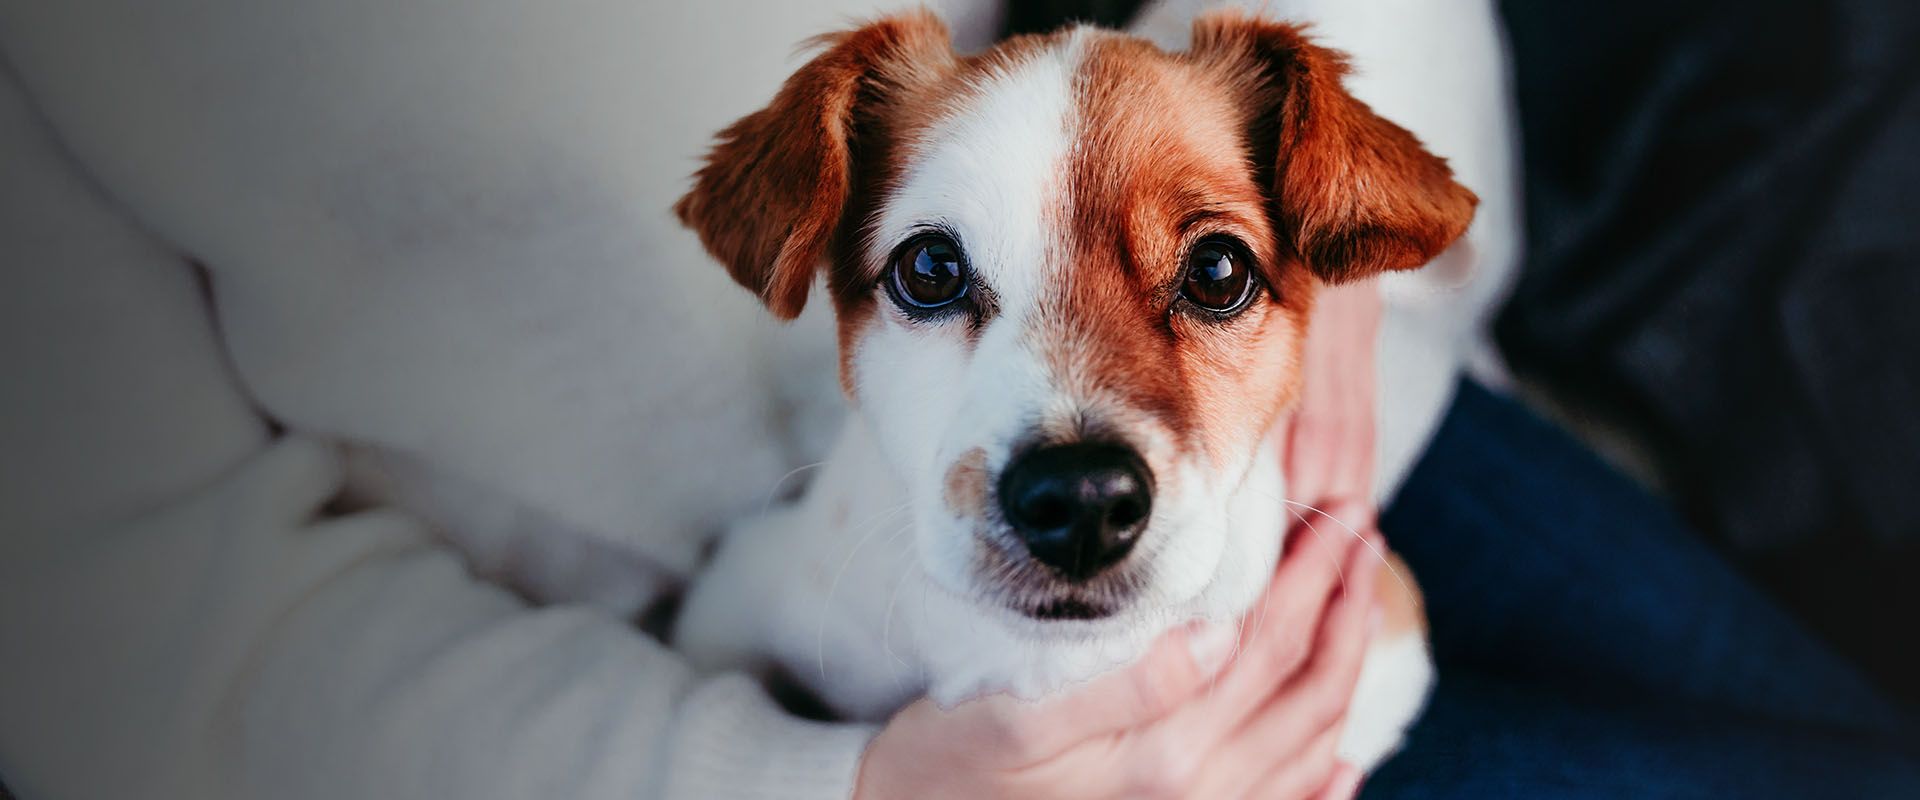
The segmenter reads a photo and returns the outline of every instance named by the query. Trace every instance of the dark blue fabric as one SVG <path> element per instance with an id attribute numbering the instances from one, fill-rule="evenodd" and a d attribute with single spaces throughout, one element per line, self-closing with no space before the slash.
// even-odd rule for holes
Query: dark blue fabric
<path id="1" fill-rule="evenodd" d="M 1657 499 L 1602 463 L 1575 440 L 1509 400 L 1466 383 L 1427 453 L 1381 521 L 1382 530 L 1414 569 L 1426 594 L 1440 679 L 1431 708 L 1410 736 L 1406 749 L 1368 781 L 1365 797 L 1453 798 L 1630 797 L 1920 798 L 1920 752 L 1910 720 L 1858 674 L 1732 570 Z"/>
<path id="2" fill-rule="evenodd" d="M 1510 47 L 1526 226 L 1525 257 L 1493 330 L 1509 364 L 1532 383 L 1633 434 L 1687 518 L 1789 609 L 1892 693 L 1920 706 L 1920 649 L 1907 637 L 1885 635 L 1884 617 L 1920 609 L 1920 419 L 1920 313 L 1920 232 L 1913 205 L 1920 166 L 1920 2 L 1901 0 L 1503 0 L 1498 3 Z"/>

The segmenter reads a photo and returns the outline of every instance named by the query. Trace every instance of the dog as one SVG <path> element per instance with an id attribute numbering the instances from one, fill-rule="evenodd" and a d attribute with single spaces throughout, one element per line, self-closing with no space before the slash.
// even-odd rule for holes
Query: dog
<path id="1" fill-rule="evenodd" d="M 1157 636 L 1192 619 L 1233 620 L 1254 603 L 1274 570 L 1290 519 L 1277 457 L 1277 421 L 1300 394 L 1302 346 L 1318 288 L 1425 265 L 1466 231 L 1478 200 L 1414 136 L 1346 93 L 1343 55 L 1314 43 L 1299 26 L 1226 12 L 1198 17 L 1186 52 L 1169 52 L 1122 33 L 1082 26 L 1007 40 L 980 55 L 957 56 L 939 19 L 914 11 L 820 39 L 822 51 L 786 82 L 768 106 L 725 129 L 675 212 L 737 280 L 783 320 L 798 316 L 822 276 L 837 326 L 840 382 L 855 411 L 799 501 L 731 529 L 685 599 L 674 642 L 697 666 L 785 674 L 846 719 L 880 720 L 923 693 L 946 705 L 990 691 L 1038 698 L 1137 659 Z M 1367 769 L 1393 752 L 1434 681 L 1417 594 L 1404 567 L 1380 583 L 1386 623 L 1373 634 L 1339 749 L 1343 759 Z"/>

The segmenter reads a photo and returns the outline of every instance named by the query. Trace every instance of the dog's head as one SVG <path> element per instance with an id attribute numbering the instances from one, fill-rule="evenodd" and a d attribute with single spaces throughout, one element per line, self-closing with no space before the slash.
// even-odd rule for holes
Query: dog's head
<path id="1" fill-rule="evenodd" d="M 826 49 L 787 82 L 769 106 L 727 128 L 677 212 L 732 274 L 783 319 L 798 314 L 822 270 L 837 313 L 842 383 L 907 489 L 923 568 L 948 590 L 1041 624 L 1123 617 L 1191 599 L 1227 571 L 1267 568 L 1233 562 L 1230 535 L 1279 536 L 1278 530 L 1236 532 L 1226 510 L 1263 451 L 1269 429 L 1298 392 L 1301 348 L 1316 287 L 1424 265 L 1466 229 L 1476 200 L 1411 134 L 1374 113 L 1342 89 L 1343 57 L 1308 41 L 1297 27 L 1226 14 L 1197 21 L 1190 51 L 1168 54 L 1137 38 L 1085 28 L 1010 40 L 977 57 L 955 56 L 942 23 L 922 12 L 889 18 L 825 39 Z"/>

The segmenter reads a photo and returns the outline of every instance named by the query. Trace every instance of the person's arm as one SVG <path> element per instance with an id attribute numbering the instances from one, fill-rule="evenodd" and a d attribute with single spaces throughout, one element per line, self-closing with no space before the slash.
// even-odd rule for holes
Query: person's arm
<path id="1" fill-rule="evenodd" d="M 322 508 L 340 487 L 339 459 L 327 446 L 297 438 L 273 439 L 231 378 L 192 269 L 179 257 L 126 222 L 59 151 L 10 78 L 0 74 L 0 321 L 0 426 L 0 493 L 0 777 L 24 797 L 845 797 L 871 729 L 808 723 L 782 713 L 743 676 L 700 680 L 667 651 L 619 620 L 581 609 L 535 609 L 476 579 L 415 520 L 384 510 L 331 518 Z"/>
<path id="2" fill-rule="evenodd" d="M 1293 798 L 1349 796 L 1358 777 L 1332 758 L 1364 635 L 1365 578 L 1340 594 L 1337 563 L 1358 575 L 1363 547 L 1332 553 L 1321 538 L 1299 535 L 1254 623 L 1195 650 L 1176 634 L 1142 664 L 1039 707 L 993 698 L 942 711 L 922 701 L 900 714 L 868 748 L 872 728 L 806 722 L 783 713 L 745 676 L 703 678 L 622 621 L 585 609 L 537 608 L 476 579 L 414 519 L 386 509 L 334 516 L 325 507 L 341 488 L 340 456 L 311 438 L 271 435 L 231 378 L 191 267 L 125 221 L 60 152 L 9 78 L 0 73 L 0 245 L 13 267 L 0 274 L 0 320 L 7 324 L 0 398 L 5 505 L 0 507 L 0 776 L 25 797 L 694 797 L 1020 797 L 1182 795 L 1207 787 Z M 1310 629 L 1322 637 L 1311 653 L 1293 632 Z"/>

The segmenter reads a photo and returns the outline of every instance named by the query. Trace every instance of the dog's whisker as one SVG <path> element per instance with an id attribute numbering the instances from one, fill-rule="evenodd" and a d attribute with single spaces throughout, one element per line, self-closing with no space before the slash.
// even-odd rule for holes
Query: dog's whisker
<path id="1" fill-rule="evenodd" d="M 891 648 L 891 623 L 900 591 L 913 571 L 912 552 L 907 550 L 905 562 L 901 570 L 901 577 L 897 580 L 891 593 L 883 619 L 882 636 L 881 641 L 884 653 L 904 670 L 914 669 Z M 904 690 L 904 678 L 899 674 L 895 675 L 897 686 Z M 901 531 L 907 530 L 910 526 L 902 526 Z M 898 537 L 898 531 L 893 536 Z"/>
<path id="2" fill-rule="evenodd" d="M 1343 592 L 1347 590 L 1347 582 L 1337 553 L 1332 550 L 1332 546 L 1328 544 L 1324 536 L 1319 533 L 1316 528 L 1306 517 L 1290 507 L 1283 504 L 1283 508 L 1302 523 L 1323 545 L 1329 548 L 1328 558 L 1332 562 Z"/>
<path id="3" fill-rule="evenodd" d="M 1239 639 L 1244 633 L 1244 615 L 1238 615 L 1234 622 L 1235 636 L 1224 663 L 1232 663 L 1239 655 L 1240 646 Z M 1210 702 L 1218 687 L 1220 677 L 1225 669 L 1216 670 L 1209 676 L 1206 698 Z M 1210 620 L 1205 620 L 1204 624 L 1215 624 Z"/>
<path id="4" fill-rule="evenodd" d="M 883 541 L 882 545 L 890 545 L 899 539 L 901 535 L 913 529 L 913 525 L 910 523 L 907 525 L 903 526 L 896 530 Z"/>
<path id="5" fill-rule="evenodd" d="M 1309 504 L 1280 496 L 1244 485 L 1243 489 L 1287 506 L 1298 506 L 1305 508 L 1330 520 L 1341 527 L 1351 537 L 1359 541 L 1366 546 L 1375 559 L 1388 569 L 1404 588 L 1408 586 L 1381 551 L 1350 525 L 1336 516 Z M 1314 530 L 1313 526 L 1289 507 L 1287 511 L 1308 526 L 1310 530 Z"/>
<path id="6" fill-rule="evenodd" d="M 1379 561 L 1410 596 L 1416 594 L 1412 588 L 1382 551 L 1377 548 L 1371 541 L 1336 516 L 1309 504 L 1281 497 L 1281 502 L 1302 507 L 1321 515 L 1339 525 L 1368 549 L 1375 559 Z"/>
<path id="7" fill-rule="evenodd" d="M 927 598 L 931 581 L 920 581 L 920 591 L 921 619 L 927 618 Z M 922 658 L 920 677 L 923 686 L 931 680 L 926 660 Z"/>
<path id="8" fill-rule="evenodd" d="M 1266 592 L 1262 592 L 1259 601 L 1260 606 L 1259 615 L 1254 624 L 1252 632 L 1245 635 L 1247 639 L 1242 649 L 1251 649 L 1264 628 L 1265 620 L 1270 602 Z"/>
<path id="9" fill-rule="evenodd" d="M 776 480 L 765 494 L 760 510 L 760 515 L 764 516 L 769 512 L 772 503 L 782 486 L 786 481 L 807 470 L 823 467 L 827 462 L 821 461 L 799 466 L 789 471 Z"/>
<path id="10" fill-rule="evenodd" d="M 901 588 L 912 574 L 912 554 L 910 550 L 901 569 L 901 576 L 895 583 L 883 618 L 882 635 L 883 651 L 904 669 L 912 667 L 895 653 L 891 647 L 891 621 L 893 617 Z"/>
<path id="11" fill-rule="evenodd" d="M 911 507 L 911 500 L 883 512 L 876 514 L 855 528 L 865 527 L 866 531 L 853 545 L 831 580 L 825 597 L 822 603 L 821 616 L 816 637 L 816 660 L 822 683 L 827 680 L 824 653 L 824 645 L 826 622 L 837 587 L 860 549 L 872 536 L 880 530 L 880 523 Z"/>
<path id="12" fill-rule="evenodd" d="M 1247 631 L 1247 616 L 1243 614 L 1236 614 L 1233 619 L 1234 637 L 1223 663 L 1231 664 L 1244 652 L 1245 648 L 1242 643 Z M 1214 672 L 1209 678 L 1206 696 L 1210 700 L 1214 696 L 1221 676 L 1226 671 L 1222 669 Z M 1214 624 L 1213 620 L 1206 620 L 1207 625 Z M 1263 595 L 1261 602 L 1264 610 L 1265 603 Z"/>

